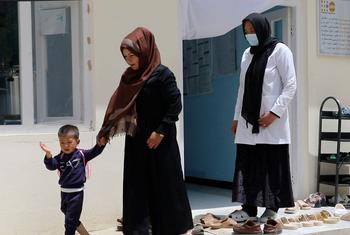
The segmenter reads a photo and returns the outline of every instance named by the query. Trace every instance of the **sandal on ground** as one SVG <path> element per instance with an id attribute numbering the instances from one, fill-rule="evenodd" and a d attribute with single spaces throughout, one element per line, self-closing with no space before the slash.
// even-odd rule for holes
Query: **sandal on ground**
<path id="1" fill-rule="evenodd" d="M 201 217 L 200 220 L 200 221 L 204 228 L 205 227 L 211 227 L 208 225 L 220 223 L 221 219 L 221 218 L 211 213 L 207 213 Z"/>
<path id="2" fill-rule="evenodd" d="M 335 217 L 331 215 L 328 211 L 324 210 L 322 210 L 319 214 L 321 217 L 324 223 L 331 224 L 335 224 L 339 222 L 340 220 L 340 218 L 339 217 Z"/>
<path id="3" fill-rule="evenodd" d="M 239 223 L 245 222 L 245 221 L 249 220 L 253 221 L 257 221 L 257 217 L 250 217 L 247 212 L 246 212 L 243 210 L 236 210 L 234 211 L 228 215 L 228 217 Z"/>
<path id="4" fill-rule="evenodd" d="M 350 212 L 349 212 L 345 214 L 340 217 L 341 220 L 350 221 Z"/>
<path id="5" fill-rule="evenodd" d="M 296 205 L 294 207 L 286 208 L 285 207 L 284 213 L 289 214 L 294 214 L 300 210 L 299 204 L 295 202 L 294 204 Z"/>
<path id="6" fill-rule="evenodd" d="M 308 214 L 306 215 L 310 222 L 311 222 L 315 225 L 313 226 L 322 226 L 324 224 L 323 221 L 318 220 L 316 216 L 313 214 Z"/>
<path id="7" fill-rule="evenodd" d="M 336 204 L 335 207 L 334 215 L 339 217 L 350 212 L 350 210 L 348 210 L 343 206 L 345 205 L 340 204 Z"/>
<path id="8" fill-rule="evenodd" d="M 283 225 L 283 229 L 294 230 L 295 230 L 301 227 L 301 224 L 299 223 L 287 221 L 289 220 L 285 217 L 281 217 L 279 220 L 282 224 Z"/>
<path id="9" fill-rule="evenodd" d="M 212 229 L 230 228 L 233 228 L 234 225 L 238 223 L 232 219 L 227 217 L 228 218 L 226 218 L 222 220 L 218 223 L 214 224 L 211 226 L 209 227 Z"/>
<path id="10" fill-rule="evenodd" d="M 310 210 L 311 208 L 311 206 L 302 200 L 297 200 L 297 204 L 298 203 L 301 210 Z"/>
<path id="11" fill-rule="evenodd" d="M 233 224 L 237 224 L 237 222 L 231 218 L 227 217 L 221 217 L 214 215 L 210 213 L 206 213 L 202 218 L 200 218 L 201 225 L 205 228 L 217 229 L 224 228 L 233 228 Z"/>
<path id="12" fill-rule="evenodd" d="M 309 220 L 310 219 L 306 216 L 308 215 L 302 214 L 298 216 L 298 218 L 303 227 L 311 227 L 315 226 L 314 222 Z"/>

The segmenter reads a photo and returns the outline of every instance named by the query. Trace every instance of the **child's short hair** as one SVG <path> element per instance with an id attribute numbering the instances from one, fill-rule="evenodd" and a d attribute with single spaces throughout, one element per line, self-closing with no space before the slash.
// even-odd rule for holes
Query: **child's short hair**
<path id="1" fill-rule="evenodd" d="M 76 139 L 79 139 L 79 130 L 76 126 L 72 125 L 68 125 L 70 124 L 66 125 L 65 125 L 59 128 L 58 133 L 58 137 L 63 137 L 70 136 Z"/>

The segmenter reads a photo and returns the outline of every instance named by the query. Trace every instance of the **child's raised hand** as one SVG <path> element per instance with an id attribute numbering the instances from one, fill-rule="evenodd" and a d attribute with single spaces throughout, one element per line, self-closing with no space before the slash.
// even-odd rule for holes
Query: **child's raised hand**
<path id="1" fill-rule="evenodd" d="M 51 151 L 46 145 L 41 142 L 40 143 L 40 148 L 46 153 L 46 157 L 50 158 L 51 157 L 52 157 Z"/>

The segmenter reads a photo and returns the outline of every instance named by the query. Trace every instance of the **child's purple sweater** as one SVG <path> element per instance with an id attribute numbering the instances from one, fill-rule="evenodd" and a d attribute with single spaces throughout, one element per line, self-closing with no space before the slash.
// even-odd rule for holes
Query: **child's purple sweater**
<path id="1" fill-rule="evenodd" d="M 85 164 L 100 154 L 103 150 L 105 146 L 99 146 L 96 144 L 92 149 L 86 150 L 82 150 L 76 149 L 73 153 L 65 154 L 62 152 L 54 157 L 50 158 L 44 158 L 44 162 L 47 169 L 52 170 L 58 170 L 60 174 L 59 183 L 62 188 L 79 188 L 83 187 L 86 180 Z"/>

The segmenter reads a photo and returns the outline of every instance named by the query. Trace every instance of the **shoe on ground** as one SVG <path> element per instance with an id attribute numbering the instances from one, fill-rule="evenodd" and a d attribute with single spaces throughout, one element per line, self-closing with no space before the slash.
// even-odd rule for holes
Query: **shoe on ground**
<path id="1" fill-rule="evenodd" d="M 283 225 L 275 220 L 273 219 L 268 219 L 266 223 L 264 225 L 264 229 L 263 227 L 264 234 L 278 234 L 282 232 L 282 229 Z"/>
<path id="2" fill-rule="evenodd" d="M 266 208 L 264 212 L 261 216 L 260 219 L 260 223 L 264 223 L 263 224 L 267 223 L 268 220 L 271 219 L 275 220 L 278 217 L 276 212 L 268 208 Z"/>
<path id="3" fill-rule="evenodd" d="M 262 230 L 261 229 L 260 224 L 254 222 L 250 220 L 247 220 L 245 223 L 241 224 L 235 224 L 233 227 L 233 229 L 234 233 L 243 234 L 262 234 Z"/>

